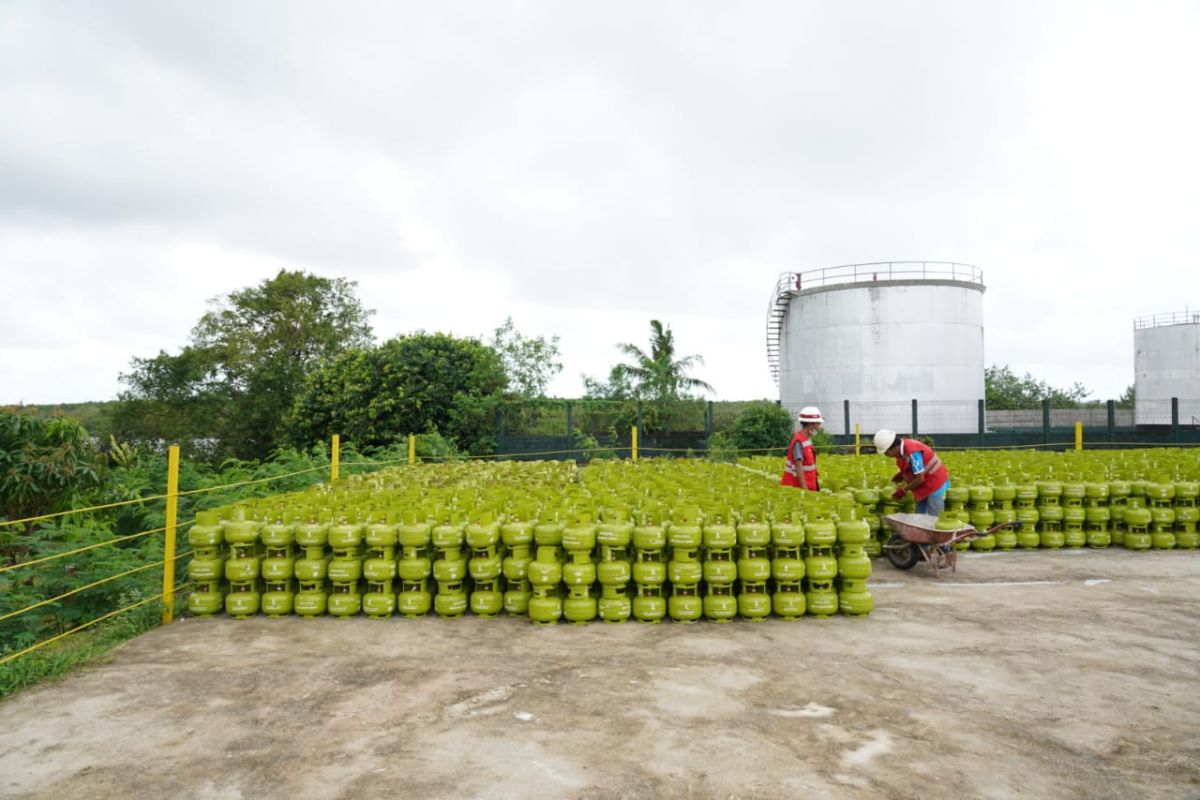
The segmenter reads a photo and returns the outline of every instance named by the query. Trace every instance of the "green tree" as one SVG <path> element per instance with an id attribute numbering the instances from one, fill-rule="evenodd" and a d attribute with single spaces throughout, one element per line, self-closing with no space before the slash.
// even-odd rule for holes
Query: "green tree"
<path id="1" fill-rule="evenodd" d="M 752 450 L 761 451 L 770 448 L 785 448 L 793 435 L 794 427 L 792 415 L 785 409 L 768 400 L 751 404 L 735 420 L 730 433 L 733 445 L 739 450 Z"/>
<path id="2" fill-rule="evenodd" d="M 5 519 L 12 520 L 52 513 L 87 505 L 86 498 L 100 485 L 99 456 L 86 430 L 76 420 L 63 416 L 41 417 L 16 411 L 4 410 L 0 412 L 0 514 Z M 0 527 L 0 542 L 17 532 L 10 526 Z"/>
<path id="3" fill-rule="evenodd" d="M 1040 408 L 1043 400 L 1049 400 L 1051 407 L 1058 408 L 1074 407 L 1085 400 L 1091 392 L 1077 382 L 1067 389 L 1055 388 L 1027 373 L 1019 378 L 1007 365 L 1000 366 L 994 365 L 985 368 L 985 402 L 988 409 L 996 410 Z"/>
<path id="4" fill-rule="evenodd" d="M 662 403 L 690 396 L 691 390 L 715 391 L 711 385 L 700 379 L 689 376 L 688 372 L 696 365 L 704 363 L 700 355 L 676 356 L 673 332 L 657 320 L 651 320 L 650 348 L 648 353 L 632 343 L 618 343 L 617 348 L 632 361 L 617 366 L 623 376 L 631 381 L 637 397 Z"/>
<path id="5" fill-rule="evenodd" d="M 1136 384 L 1129 384 L 1121 396 L 1116 401 L 1116 406 L 1125 409 L 1134 408 L 1136 400 Z"/>
<path id="6" fill-rule="evenodd" d="M 635 398 L 635 389 L 627 374 L 622 366 L 618 365 L 611 368 L 607 381 L 595 379 L 587 375 L 583 375 L 584 397 L 588 399 L 611 400 L 629 400 Z"/>
<path id="7" fill-rule="evenodd" d="M 288 416 L 287 439 L 302 447 L 337 433 L 360 448 L 385 445 L 405 439 L 409 433 L 439 432 L 470 453 L 484 453 L 494 450 L 494 417 L 508 379 L 498 352 L 474 339 L 459 339 L 446 334 L 421 332 L 387 341 L 376 348 L 359 348 L 343 353 L 311 374 Z"/>
<path id="8" fill-rule="evenodd" d="M 501 356 L 507 375 L 507 388 L 510 393 L 522 398 L 542 397 L 551 379 L 563 370 L 559 348 L 559 336 L 553 336 L 548 340 L 543 337 L 526 337 L 517 330 L 510 315 L 494 332 L 490 345 Z"/>
<path id="9" fill-rule="evenodd" d="M 123 437 L 177 440 L 194 454 L 198 441 L 215 442 L 215 455 L 262 459 L 279 444 L 282 423 L 308 373 L 344 350 L 370 345 L 372 336 L 368 320 L 372 312 L 363 308 L 355 295 L 355 283 L 341 278 L 330 279 L 302 272 L 281 270 L 274 278 L 214 300 L 192 331 L 189 344 L 176 356 L 162 351 L 152 358 L 134 358 L 132 372 L 120 376 L 126 387 L 114 416 L 114 427 Z"/>

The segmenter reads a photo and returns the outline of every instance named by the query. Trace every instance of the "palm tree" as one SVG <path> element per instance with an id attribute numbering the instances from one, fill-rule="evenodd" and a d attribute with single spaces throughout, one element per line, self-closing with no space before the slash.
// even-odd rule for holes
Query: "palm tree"
<path id="1" fill-rule="evenodd" d="M 635 382 L 638 395 L 659 402 L 682 399 L 688 391 L 699 389 L 710 392 L 715 392 L 712 386 L 704 381 L 686 374 L 694 365 L 703 364 L 703 358 L 697 354 L 676 358 L 673 332 L 657 320 L 651 320 L 650 355 L 632 343 L 618 343 L 617 348 L 631 359 L 631 363 L 619 364 L 615 368 Z"/>

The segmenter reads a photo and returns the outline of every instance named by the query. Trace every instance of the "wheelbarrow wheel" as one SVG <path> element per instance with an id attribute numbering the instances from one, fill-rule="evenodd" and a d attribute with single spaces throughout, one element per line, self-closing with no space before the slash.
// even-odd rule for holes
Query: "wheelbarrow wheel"
<path id="1" fill-rule="evenodd" d="M 922 559 L 917 545 L 904 539 L 898 534 L 892 534 L 886 546 L 887 558 L 894 567 L 901 570 L 910 570 Z"/>

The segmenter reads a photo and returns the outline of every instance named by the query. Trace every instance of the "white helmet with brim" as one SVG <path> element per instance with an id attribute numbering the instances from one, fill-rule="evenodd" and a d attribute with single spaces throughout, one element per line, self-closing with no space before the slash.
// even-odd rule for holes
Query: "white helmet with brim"
<path id="1" fill-rule="evenodd" d="M 812 406 L 808 406 L 801 409 L 797 417 L 798 421 L 802 424 L 808 424 L 812 423 L 823 424 L 824 420 L 818 407 Z"/>

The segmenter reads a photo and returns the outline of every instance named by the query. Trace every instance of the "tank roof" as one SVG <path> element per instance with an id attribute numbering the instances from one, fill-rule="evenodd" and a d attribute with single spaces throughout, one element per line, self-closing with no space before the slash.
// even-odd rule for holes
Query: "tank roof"
<path id="1" fill-rule="evenodd" d="M 1139 330 L 1167 326 L 1193 324 L 1200 324 L 1200 311 L 1186 310 L 1179 312 L 1175 312 L 1145 316 L 1134 319 L 1134 331 Z"/>
<path id="2" fill-rule="evenodd" d="M 890 261 L 850 264 L 795 273 L 793 289 L 798 291 L 864 283 L 893 282 L 950 282 L 976 285 L 983 290 L 982 270 L 972 265 L 953 262 L 931 261 Z"/>

